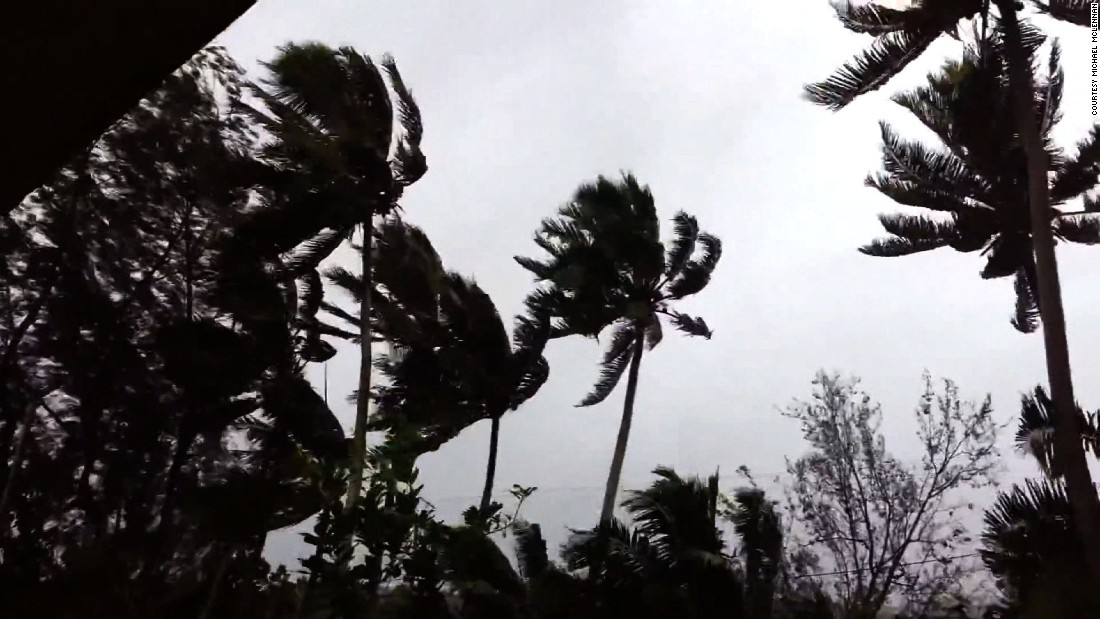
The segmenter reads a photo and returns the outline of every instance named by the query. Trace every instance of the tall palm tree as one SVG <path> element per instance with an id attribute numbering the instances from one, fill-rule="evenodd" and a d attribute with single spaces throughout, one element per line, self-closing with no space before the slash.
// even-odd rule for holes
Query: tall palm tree
<path id="1" fill-rule="evenodd" d="M 405 188 L 423 176 L 427 167 L 419 147 L 422 129 L 419 110 L 401 78 L 393 59 L 387 56 L 378 64 L 351 48 L 333 49 L 313 43 L 285 45 L 267 66 L 271 74 L 264 87 L 252 89 L 267 111 L 255 115 L 273 138 L 265 153 L 274 169 L 267 175 L 265 197 L 277 206 L 252 222 L 252 229 L 278 252 L 296 252 L 284 275 L 301 280 L 303 290 L 300 319 L 308 344 L 317 345 L 316 317 L 322 298 L 318 265 L 359 227 L 361 231 L 364 291 L 371 290 L 371 262 L 374 218 L 394 211 Z M 362 486 L 370 398 L 358 400 L 352 440 L 352 459 L 346 510 L 353 510 Z M 360 294 L 360 353 L 359 392 L 370 393 L 372 360 L 370 294 Z M 400 139 L 394 140 L 394 123 L 401 125 Z"/>
<path id="2" fill-rule="evenodd" d="M 703 319 L 676 311 L 673 304 L 706 288 L 722 254 L 720 239 L 700 230 L 695 218 L 681 211 L 674 216 L 674 238 L 667 250 L 660 240 L 660 226 L 651 191 L 627 173 L 618 183 L 602 177 L 577 189 L 573 201 L 561 207 L 557 217 L 544 219 L 534 241 L 550 255 L 545 261 L 517 256 L 517 263 L 534 274 L 541 286 L 530 294 L 527 303 L 535 315 L 552 317 L 550 338 L 579 334 L 594 338 L 610 326 L 611 337 L 602 359 L 600 377 L 592 391 L 578 406 L 590 406 L 601 402 L 609 396 L 629 367 L 624 407 L 601 510 L 601 522 L 612 516 L 631 426 L 642 352 L 655 347 L 662 339 L 662 315 L 676 328 L 689 335 L 711 338 L 712 332 Z"/>
<path id="3" fill-rule="evenodd" d="M 392 219 L 380 228 L 375 269 L 376 331 L 390 344 L 391 354 L 376 364 L 389 383 L 377 389 L 377 413 L 369 427 L 380 431 L 399 421 L 418 427 L 422 437 L 416 448 L 421 453 L 435 450 L 469 426 L 486 418 L 492 422 L 485 483 L 480 504 L 481 514 L 488 513 L 495 479 L 501 416 L 517 409 L 541 388 L 549 374 L 549 366 L 542 353 L 549 334 L 549 320 L 518 315 L 510 343 L 508 332 L 492 299 L 471 279 L 445 269 L 422 230 Z M 362 279 L 339 267 L 329 270 L 329 277 L 336 285 L 352 295 L 363 289 Z M 331 312 L 347 321 L 359 320 L 328 305 Z"/>
<path id="4" fill-rule="evenodd" d="M 923 214 L 893 214 L 879 216 L 890 237 L 869 243 L 860 250 L 871 256 L 894 257 L 945 247 L 964 252 L 982 251 L 986 259 L 982 278 L 1015 277 L 1017 301 L 1013 325 L 1024 333 L 1034 331 L 1039 323 L 1038 285 L 1027 199 L 1019 189 L 1027 184 L 1027 159 L 1012 127 L 1012 113 L 1003 38 L 994 32 L 984 52 L 969 46 L 962 60 L 948 62 L 940 72 L 930 75 L 926 86 L 892 97 L 938 136 L 943 148 L 938 149 L 901 138 L 888 123 L 880 122 L 884 170 L 867 178 L 866 183 L 899 204 L 920 209 Z M 1083 198 L 1090 205 L 1086 194 L 1098 184 L 1096 131 L 1081 144 L 1076 155 L 1068 158 L 1053 142 L 1050 134 L 1060 119 L 1063 78 L 1058 44 L 1051 45 L 1046 75 L 1039 76 L 1037 105 L 1044 120 L 1042 136 L 1051 164 L 1051 193 L 1058 205 Z M 1072 243 L 1100 244 L 1100 216 L 1057 213 L 1048 226 L 1057 237 Z M 1034 60 L 1041 36 L 1029 30 L 1037 38 L 1030 52 Z M 929 217 L 933 210 L 948 217 Z"/>
<path id="5" fill-rule="evenodd" d="M 1081 538 L 1088 549 L 1094 579 L 1100 583 L 1100 502 L 1092 491 L 1092 484 L 1084 454 L 1076 438 L 1078 432 L 1072 409 L 1074 398 L 1053 233 L 1050 229 L 1051 205 L 1046 173 L 1049 161 L 1041 135 L 1041 126 L 1034 105 L 1036 97 L 1027 64 L 1029 41 L 1028 27 L 1017 15 L 1024 5 L 1018 0 L 915 0 L 903 9 L 889 9 L 873 2 L 857 4 L 845 0 L 835 4 L 839 18 L 848 29 L 876 37 L 869 49 L 858 55 L 827 80 L 806 86 L 806 96 L 812 101 L 835 110 L 884 85 L 944 33 L 957 37 L 960 22 L 980 17 L 984 39 L 992 5 L 997 7 L 1004 35 L 1013 106 L 1013 123 L 1020 135 L 1027 162 L 1028 204 L 1032 229 L 1038 308 L 1042 319 L 1048 378 L 1055 401 L 1068 412 L 1058 415 L 1057 444 L 1065 455 L 1067 492 L 1078 516 Z M 1033 3 L 1042 11 L 1058 19 L 1084 26 L 1089 8 L 1083 0 L 1051 0 Z"/>

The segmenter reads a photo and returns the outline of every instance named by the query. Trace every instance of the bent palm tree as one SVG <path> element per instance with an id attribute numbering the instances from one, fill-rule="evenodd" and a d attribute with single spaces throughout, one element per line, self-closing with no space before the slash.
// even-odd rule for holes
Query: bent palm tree
<path id="1" fill-rule="evenodd" d="M 712 332 L 703 319 L 675 311 L 671 305 L 706 288 L 722 253 L 719 238 L 700 231 L 695 218 L 681 211 L 673 217 L 675 237 L 667 250 L 659 239 L 660 227 L 651 192 L 629 174 L 617 183 L 600 176 L 596 183 L 583 185 L 576 191 L 573 201 L 561 207 L 557 217 L 544 219 L 534 241 L 551 256 L 545 261 L 517 256 L 516 261 L 543 283 L 529 297 L 527 303 L 534 315 L 552 318 L 550 338 L 576 334 L 594 338 L 611 326 L 611 340 L 603 355 L 600 377 L 591 393 L 577 406 L 592 406 L 607 398 L 630 367 L 623 413 L 601 509 L 601 521 L 607 521 L 612 515 L 628 441 L 643 349 L 653 349 L 662 339 L 661 315 L 667 318 L 675 328 L 689 335 L 711 338 Z"/>
<path id="2" fill-rule="evenodd" d="M 419 111 L 390 57 L 383 58 L 380 66 L 351 48 L 332 49 L 320 44 L 290 45 L 281 48 L 278 57 L 267 65 L 271 75 L 266 89 L 254 88 L 253 92 L 270 112 L 253 114 L 274 139 L 264 153 L 274 167 L 266 180 L 266 198 L 279 207 L 266 210 L 264 216 L 251 223 L 254 231 L 281 252 L 295 252 L 284 275 L 302 281 L 303 295 L 299 315 L 308 348 L 318 347 L 316 315 L 323 301 L 318 265 L 358 228 L 362 229 L 364 290 L 371 290 L 371 264 L 374 217 L 393 212 L 404 189 L 424 175 L 427 167 L 419 147 L 422 131 Z M 370 398 L 359 399 L 352 439 L 352 458 L 346 510 L 353 510 L 362 486 Z M 370 393 L 372 357 L 370 322 L 370 294 L 361 294 L 359 392 Z M 404 129 L 395 144 L 393 128 L 396 121 Z"/>
<path id="3" fill-rule="evenodd" d="M 1082 540 L 1087 548 L 1094 579 L 1100 583 L 1100 503 L 1092 490 L 1092 484 L 1084 454 L 1076 438 L 1078 431 L 1072 409 L 1074 398 L 1053 234 L 1050 229 L 1051 207 L 1047 179 L 1048 161 L 1034 104 L 1036 98 L 1027 63 L 1031 31 L 1016 13 L 1024 6 L 1017 0 L 914 0 L 905 10 L 888 9 L 872 2 L 857 4 L 845 1 L 835 5 L 842 23 L 852 31 L 873 35 L 876 42 L 827 80 L 806 86 L 806 96 L 812 101 L 835 110 L 842 108 L 861 95 L 881 87 L 943 34 L 957 33 L 959 22 L 980 16 L 984 38 L 991 3 L 998 8 L 1004 35 L 1013 107 L 1013 124 L 1019 133 L 1026 157 L 1028 201 L 1032 230 L 1038 307 L 1042 319 L 1048 378 L 1055 401 L 1068 412 L 1058 415 L 1057 448 L 1065 454 L 1067 492 L 1077 514 Z M 1060 19 L 1084 26 L 1089 7 L 1081 0 L 1050 0 L 1036 3 L 1040 10 Z"/>
<path id="4" fill-rule="evenodd" d="M 368 428 L 383 431 L 399 421 L 419 428 L 420 440 L 415 448 L 419 453 L 433 451 L 471 425 L 483 419 L 491 419 L 491 434 L 485 484 L 480 506 L 482 514 L 489 509 L 495 475 L 501 417 L 534 396 L 549 375 L 549 367 L 542 353 L 549 334 L 549 322 L 524 316 L 517 317 L 511 343 L 502 319 L 490 297 L 472 280 L 445 269 L 424 233 L 417 228 L 392 219 L 381 226 L 376 250 L 373 304 L 375 331 L 389 343 L 392 353 L 377 364 L 389 383 L 377 390 L 377 415 Z M 329 270 L 329 279 L 355 297 L 365 288 L 362 279 L 339 267 Z M 329 312 L 357 325 L 359 318 L 327 305 Z M 326 327 L 326 332 L 336 335 L 341 331 Z"/>

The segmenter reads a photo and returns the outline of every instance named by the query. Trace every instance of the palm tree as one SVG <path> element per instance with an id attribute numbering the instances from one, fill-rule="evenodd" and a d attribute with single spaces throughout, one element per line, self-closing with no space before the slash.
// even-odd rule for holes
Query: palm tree
<path id="1" fill-rule="evenodd" d="M 1039 322 L 1038 283 L 1026 197 L 1018 190 L 1027 183 L 1026 156 L 1011 127 L 1012 114 L 1003 39 L 993 35 L 985 52 L 969 47 L 962 61 L 950 61 L 939 73 L 930 75 L 926 86 L 892 97 L 937 135 L 944 148 L 938 149 L 902 139 L 888 123 L 881 122 L 883 171 L 867 177 L 866 183 L 899 204 L 947 214 L 948 218 L 936 218 L 923 214 L 895 214 L 879 216 L 890 237 L 865 245 L 860 251 L 871 256 L 894 257 L 945 247 L 964 252 L 982 251 L 986 259 L 982 278 L 1015 277 L 1017 300 L 1013 326 L 1024 332 L 1035 331 Z M 1051 191 L 1057 205 L 1083 198 L 1090 205 L 1086 194 L 1098 184 L 1096 130 L 1081 144 L 1075 157 L 1067 157 L 1053 142 L 1050 134 L 1062 116 L 1060 108 L 1063 80 L 1059 46 L 1052 44 L 1046 75 L 1038 79 L 1039 108 L 1044 120 L 1042 136 L 1051 164 Z M 1049 227 L 1062 240 L 1087 244 L 1100 243 L 1100 217 L 1058 212 Z M 1034 59 L 1037 45 L 1030 49 Z"/>
<path id="2" fill-rule="evenodd" d="M 628 173 L 617 183 L 600 176 L 595 183 L 582 185 L 575 193 L 573 201 L 561 207 L 557 217 L 544 219 L 534 241 L 550 255 L 546 261 L 517 256 L 516 260 L 543 284 L 529 295 L 527 303 L 535 315 L 553 318 L 549 337 L 554 338 L 577 334 L 594 338 L 610 326 L 611 338 L 602 360 L 600 377 L 591 393 L 577 406 L 590 406 L 606 400 L 629 367 L 624 407 L 601 510 L 601 522 L 612 517 L 631 425 L 642 351 L 656 346 L 662 340 L 662 315 L 677 329 L 691 336 L 711 337 L 712 331 L 702 319 L 673 310 L 673 304 L 706 288 L 722 253 L 719 238 L 700 231 L 695 218 L 681 211 L 673 217 L 675 237 L 667 250 L 660 240 L 660 226 L 651 192 Z"/>
<path id="3" fill-rule="evenodd" d="M 265 87 L 252 89 L 269 112 L 254 114 L 273 138 L 265 153 L 273 168 L 265 180 L 265 197 L 276 206 L 252 221 L 252 232 L 277 252 L 296 252 L 283 275 L 302 281 L 303 297 L 299 318 L 307 345 L 317 346 L 316 317 L 322 298 L 318 265 L 359 227 L 362 232 L 363 290 L 371 290 L 371 262 L 374 218 L 394 211 L 404 189 L 424 175 L 427 167 L 419 147 L 422 131 L 419 110 L 404 84 L 392 58 L 386 56 L 379 65 L 351 48 L 332 49 L 320 44 L 290 44 L 281 48 L 277 57 L 266 65 L 271 73 Z M 346 510 L 353 510 L 362 486 L 370 398 L 358 400 L 352 440 L 352 459 Z M 370 294 L 360 294 L 360 353 L 359 392 L 370 393 L 372 360 Z M 399 141 L 393 138 L 395 122 L 402 129 Z"/>
<path id="4" fill-rule="evenodd" d="M 491 298 L 473 280 L 453 272 L 446 272 L 427 238 L 418 228 L 392 219 L 380 227 L 375 268 L 375 330 L 389 342 L 392 353 L 377 364 L 389 383 L 377 390 L 377 413 L 370 429 L 384 430 L 398 421 L 419 427 L 422 438 L 416 448 L 419 453 L 435 450 L 469 426 L 486 418 L 492 423 L 485 483 L 479 512 L 488 514 L 495 477 L 501 417 L 534 396 L 549 376 L 549 367 L 542 353 L 549 335 L 549 321 L 525 316 L 517 316 L 511 343 L 505 326 Z M 336 285 L 352 295 L 363 289 L 362 279 L 336 267 L 327 273 Z M 329 311 L 349 322 L 360 320 L 328 305 Z"/>
<path id="5" fill-rule="evenodd" d="M 835 6 L 840 20 L 848 29 L 876 37 L 869 49 L 858 55 L 827 80 L 806 86 L 806 96 L 812 101 L 838 111 L 861 95 L 883 86 L 944 33 L 957 37 L 960 22 L 980 17 L 984 41 L 991 3 L 998 8 L 1012 95 L 1012 115 L 1027 162 L 1028 207 L 1030 215 L 1038 305 L 1042 320 L 1048 377 L 1054 400 L 1070 412 L 1058 415 L 1057 448 L 1065 454 L 1067 492 L 1077 513 L 1082 540 L 1088 549 L 1094 579 L 1100 583 L 1100 501 L 1091 490 L 1092 484 L 1085 457 L 1076 438 L 1073 389 L 1053 234 L 1050 229 L 1051 203 L 1047 179 L 1048 161 L 1034 104 L 1037 98 L 1027 63 L 1035 32 L 1017 17 L 1024 5 L 1018 0 L 915 0 L 907 8 L 896 10 L 869 3 L 838 2 Z M 1035 3 L 1041 11 L 1059 19 L 1084 26 L 1089 8 L 1084 0 L 1051 0 Z"/>
<path id="6" fill-rule="evenodd" d="M 778 576 L 783 563 L 783 534 L 780 517 L 773 503 L 766 498 L 764 491 L 757 488 L 743 488 L 734 493 L 734 500 L 724 515 L 734 524 L 735 531 L 741 540 L 741 553 L 744 559 L 745 594 L 749 619 L 768 619 L 772 617 Z"/>
<path id="7" fill-rule="evenodd" d="M 741 609 L 742 586 L 733 562 L 725 553 L 726 544 L 717 525 L 717 475 L 701 481 L 698 477 L 683 478 L 670 468 L 659 467 L 653 471 L 657 478 L 648 489 L 630 492 L 622 504 L 631 518 L 631 527 L 613 517 L 602 522 L 594 530 L 574 532 L 562 551 L 569 569 L 590 569 L 590 578 L 603 592 L 613 616 L 665 617 L 679 615 L 691 608 L 692 616 L 703 618 L 729 616 L 731 609 Z"/>
<path id="8" fill-rule="evenodd" d="M 1089 594 L 1088 563 L 1074 532 L 1074 513 L 1059 482 L 1026 480 L 1023 485 L 1015 485 L 1009 490 L 1000 494 L 994 504 L 985 514 L 981 554 L 986 567 L 995 577 L 1002 596 L 998 611 L 1000 617 L 1046 617 L 1067 619 L 1095 615 L 1087 611 Z"/>
<path id="9" fill-rule="evenodd" d="M 1054 430 L 1054 404 L 1040 386 L 1033 393 L 1023 395 L 1015 440 L 1018 448 L 1035 458 L 1045 476 L 1042 480 L 1028 480 L 999 494 L 995 503 L 985 512 L 981 554 L 984 562 L 996 579 L 1002 598 L 993 615 L 995 619 L 1038 617 L 1075 617 L 1093 615 L 1085 609 L 1096 600 L 1089 600 L 1088 561 L 1074 533 L 1076 516 L 1068 501 L 1063 480 L 1063 469 L 1051 440 Z M 1078 405 L 1076 412 L 1082 429 L 1081 440 L 1085 450 L 1100 456 L 1100 430 L 1096 414 L 1083 412 Z"/>

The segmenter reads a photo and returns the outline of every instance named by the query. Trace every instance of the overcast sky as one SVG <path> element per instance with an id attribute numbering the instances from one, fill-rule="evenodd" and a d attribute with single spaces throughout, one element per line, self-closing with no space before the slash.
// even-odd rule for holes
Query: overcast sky
<path id="1" fill-rule="evenodd" d="M 912 453 L 910 414 L 921 394 L 921 371 L 955 379 L 968 400 L 991 392 L 999 420 L 1015 420 L 1020 393 L 1045 380 L 1041 335 L 1021 336 L 1008 323 L 1014 300 L 1011 280 L 982 281 L 980 257 L 943 250 L 900 259 L 863 257 L 855 248 L 882 233 L 875 215 L 894 206 L 861 180 L 878 165 L 878 118 L 890 119 L 906 130 L 913 126 L 886 95 L 918 81 L 960 48 L 951 40 L 942 41 L 886 89 L 835 114 L 799 99 L 802 83 L 823 78 L 867 41 L 839 26 L 826 0 L 782 2 L 541 1 L 363 2 L 348 0 L 261 0 L 219 39 L 250 70 L 283 42 L 314 40 L 375 55 L 393 53 L 422 110 L 429 172 L 403 199 L 408 220 L 425 228 L 448 267 L 474 276 L 507 317 L 518 311 L 532 279 L 511 257 L 537 254 L 531 233 L 582 182 L 628 169 L 651 187 L 664 220 L 683 208 L 724 241 L 725 253 L 711 285 L 683 308 L 706 318 L 716 333 L 711 341 L 670 336 L 645 358 L 622 486 L 643 487 L 655 465 L 671 465 L 684 474 L 708 474 L 721 467 L 727 490 L 742 463 L 764 476 L 782 471 L 785 456 L 797 457 L 803 449 L 796 423 L 780 416 L 778 408 L 811 394 L 810 380 L 819 367 L 859 375 L 866 390 L 885 405 L 887 444 L 901 453 Z M 497 489 L 516 483 L 540 488 L 523 510 L 557 543 L 569 527 L 591 526 L 598 513 L 621 411 L 623 389 L 595 408 L 574 408 L 597 377 L 598 343 L 568 339 L 550 345 L 551 378 L 534 400 L 503 419 Z M 1059 252 L 1078 399 L 1088 408 L 1100 408 L 1100 322 L 1096 321 L 1095 248 L 1072 247 Z M 489 428 L 483 421 L 420 463 L 427 496 L 448 519 L 476 501 L 483 481 Z M 1084 135 L 1090 122 L 1087 29 L 1050 28 L 1062 38 L 1066 71 L 1065 118 L 1057 133 L 1068 147 Z M 349 429 L 354 410 L 342 400 L 355 386 L 357 356 L 348 350 L 329 363 L 330 393 Z M 301 548 L 294 536 L 284 534 L 271 541 L 271 556 L 286 560 Z M 1009 451 L 1005 481 L 1034 473 L 1032 463 Z"/>

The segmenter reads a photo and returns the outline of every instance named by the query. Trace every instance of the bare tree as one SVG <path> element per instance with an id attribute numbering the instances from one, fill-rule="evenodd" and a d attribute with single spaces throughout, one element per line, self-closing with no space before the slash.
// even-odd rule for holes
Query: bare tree
<path id="1" fill-rule="evenodd" d="M 917 436 L 922 452 L 919 462 L 907 463 L 889 453 L 880 430 L 882 415 L 880 406 L 859 389 L 859 380 L 818 372 L 813 400 L 792 404 L 784 414 L 800 421 L 810 451 L 786 465 L 792 482 L 787 491 L 786 506 L 803 549 L 821 558 L 813 575 L 841 606 L 844 618 L 873 619 L 887 601 L 897 601 L 909 611 L 918 611 L 957 588 L 963 578 L 980 567 L 967 546 L 971 540 L 960 518 L 975 506 L 968 502 L 968 491 L 993 485 L 999 455 L 995 443 L 1000 426 L 994 422 L 989 395 L 981 404 L 960 402 L 956 385 L 948 379 L 938 393 L 929 374 L 924 375 L 925 391 L 916 410 Z"/>

